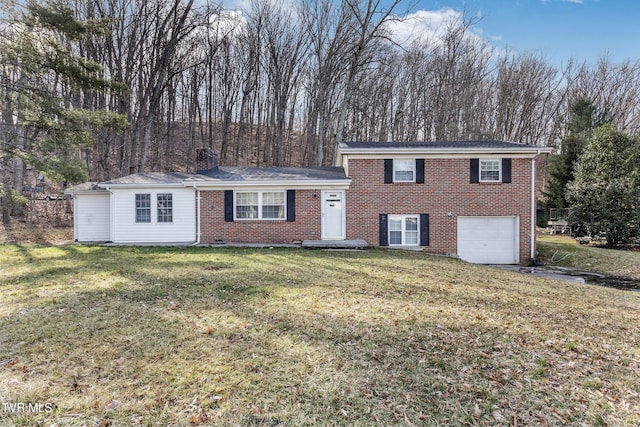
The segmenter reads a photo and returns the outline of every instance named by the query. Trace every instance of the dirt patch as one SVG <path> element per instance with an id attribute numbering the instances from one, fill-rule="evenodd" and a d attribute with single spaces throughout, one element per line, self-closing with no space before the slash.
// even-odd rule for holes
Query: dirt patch
<path id="1" fill-rule="evenodd" d="M 32 244 L 55 245 L 67 244 L 72 243 L 74 238 L 73 227 L 69 226 L 56 226 L 14 221 L 7 225 L 0 224 L 0 244 Z"/>

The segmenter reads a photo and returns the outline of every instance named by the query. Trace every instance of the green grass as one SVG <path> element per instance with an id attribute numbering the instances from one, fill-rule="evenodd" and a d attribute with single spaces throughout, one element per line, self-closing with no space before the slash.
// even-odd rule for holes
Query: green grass
<path id="1" fill-rule="evenodd" d="M 292 249 L 90 247 L 73 245 L 54 247 L 0 245 L 0 403 L 51 404 L 52 412 L 14 414 L 0 411 L 0 425 L 242 425 L 638 425 L 640 421 L 640 294 L 556 281 L 483 267 L 418 252 L 386 251 L 315 251 Z"/>
<path id="2" fill-rule="evenodd" d="M 610 275 L 640 279 L 640 251 L 616 250 L 595 246 L 578 244 L 575 239 L 568 236 L 550 235 L 538 236 L 537 247 L 539 254 L 539 259 L 543 264 L 571 267 Z"/>

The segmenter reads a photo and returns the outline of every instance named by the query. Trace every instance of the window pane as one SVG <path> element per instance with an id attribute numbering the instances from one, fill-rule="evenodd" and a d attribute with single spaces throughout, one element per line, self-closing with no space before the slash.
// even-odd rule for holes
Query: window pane
<path id="1" fill-rule="evenodd" d="M 417 231 L 418 229 L 418 219 L 414 217 L 409 217 L 411 218 L 406 218 L 405 222 L 406 230 L 409 231 Z"/>
<path id="2" fill-rule="evenodd" d="M 500 181 L 500 162 L 497 160 L 480 160 L 480 181 Z"/>
<path id="3" fill-rule="evenodd" d="M 284 206 L 263 206 L 262 211 L 262 218 L 267 219 L 280 219 L 284 218 Z"/>
<path id="4" fill-rule="evenodd" d="M 418 232 L 416 231 L 410 231 L 412 232 L 407 231 L 405 237 L 405 244 L 408 245 L 417 245 L 418 243 Z"/>
<path id="5" fill-rule="evenodd" d="M 258 217 L 258 207 L 257 205 L 255 206 L 237 206 L 236 211 L 236 218 L 241 219 L 257 219 Z"/>
<path id="6" fill-rule="evenodd" d="M 415 160 L 394 160 L 394 181 L 414 181 Z"/>
<path id="7" fill-rule="evenodd" d="M 389 244 L 392 245 L 401 245 L 402 243 L 402 232 L 400 231 L 390 231 L 389 238 Z"/>
<path id="8" fill-rule="evenodd" d="M 157 208 L 158 222 L 172 222 L 172 193 L 159 193 L 157 196 Z"/>
<path id="9" fill-rule="evenodd" d="M 402 220 L 400 219 L 389 219 L 389 229 L 393 231 L 401 231 L 402 229 Z"/>
<path id="10" fill-rule="evenodd" d="M 135 194 L 135 205 L 136 209 L 135 214 L 135 218 L 136 222 L 141 223 L 147 223 L 151 222 L 151 201 L 150 194 Z"/>
<path id="11" fill-rule="evenodd" d="M 284 213 L 285 197 L 284 192 L 262 192 L 262 219 L 284 219 Z"/>
<path id="12" fill-rule="evenodd" d="M 241 219 L 258 219 L 258 192 L 237 192 L 235 196 L 236 196 L 236 218 Z"/>

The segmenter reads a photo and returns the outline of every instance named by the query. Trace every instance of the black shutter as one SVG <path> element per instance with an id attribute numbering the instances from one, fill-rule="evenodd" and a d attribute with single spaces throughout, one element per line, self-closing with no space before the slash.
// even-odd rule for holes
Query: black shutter
<path id="1" fill-rule="evenodd" d="M 423 246 L 429 246 L 429 214 L 421 214 L 420 217 L 420 245 Z"/>
<path id="2" fill-rule="evenodd" d="M 425 160 L 423 159 L 416 159 L 416 183 L 423 184 L 425 181 Z"/>
<path id="3" fill-rule="evenodd" d="M 389 245 L 388 240 L 388 214 L 380 214 L 379 217 L 379 245 L 382 246 L 387 246 Z"/>
<path id="4" fill-rule="evenodd" d="M 225 222 L 233 222 L 234 216 L 234 208 L 233 203 L 234 195 L 233 190 L 224 190 L 224 218 Z"/>
<path id="5" fill-rule="evenodd" d="M 286 197 L 287 195 L 287 221 L 290 222 L 294 222 L 295 220 L 295 190 L 287 190 Z"/>
<path id="6" fill-rule="evenodd" d="M 393 181 L 393 159 L 384 159 L 384 182 L 385 184 L 394 182 Z"/>
<path id="7" fill-rule="evenodd" d="M 512 163 L 511 158 L 503 158 L 502 161 L 502 182 L 505 183 L 511 183 L 512 177 Z"/>
<path id="8" fill-rule="evenodd" d="M 470 183 L 478 183 L 479 181 L 479 159 L 477 158 L 473 158 L 471 159 L 470 160 Z"/>

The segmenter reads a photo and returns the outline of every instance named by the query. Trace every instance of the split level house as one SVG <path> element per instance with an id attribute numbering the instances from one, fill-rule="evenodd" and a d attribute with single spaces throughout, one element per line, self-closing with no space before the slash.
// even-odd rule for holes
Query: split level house
<path id="1" fill-rule="evenodd" d="M 536 157 L 551 152 L 549 148 L 502 141 L 452 141 L 446 142 L 339 142 L 337 168 L 247 168 L 218 166 L 217 154 L 207 148 L 196 152 L 197 173 L 139 173 L 103 182 L 83 184 L 66 191 L 74 196 L 74 221 L 75 239 L 79 242 L 110 242 L 116 244 L 207 244 L 240 243 L 289 244 L 307 241 L 363 241 L 372 246 L 421 249 L 433 253 L 455 256 L 470 262 L 488 264 L 527 264 L 535 260 Z"/>

